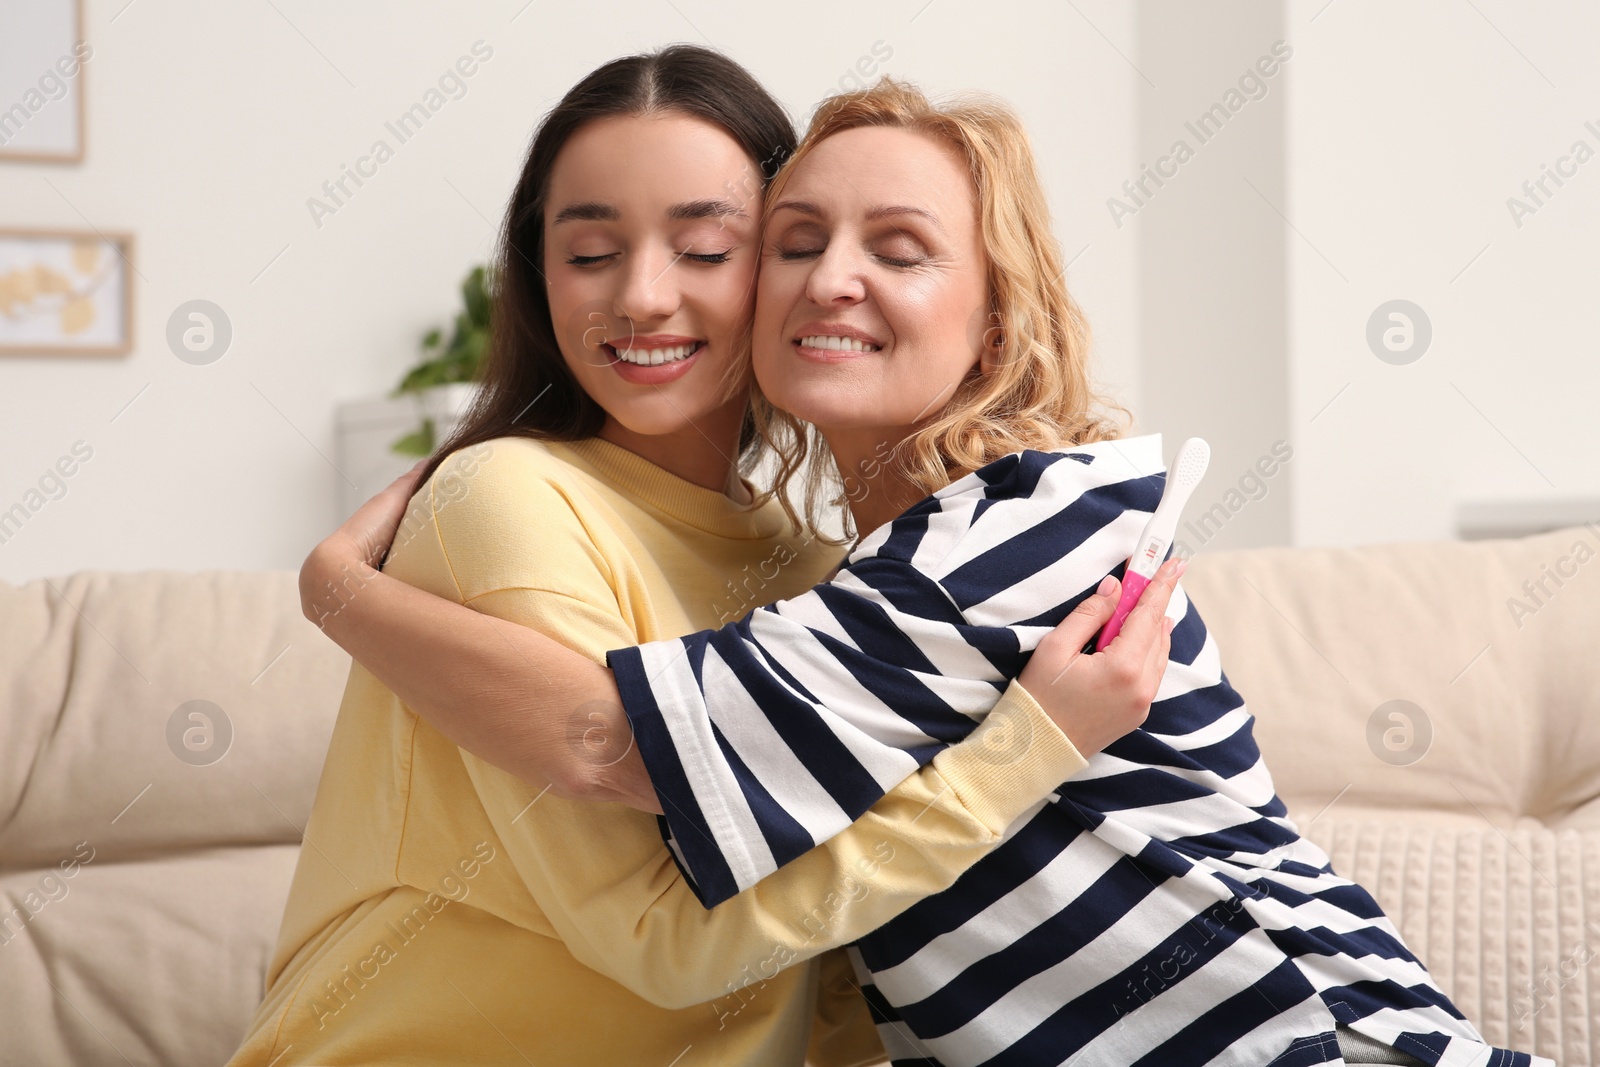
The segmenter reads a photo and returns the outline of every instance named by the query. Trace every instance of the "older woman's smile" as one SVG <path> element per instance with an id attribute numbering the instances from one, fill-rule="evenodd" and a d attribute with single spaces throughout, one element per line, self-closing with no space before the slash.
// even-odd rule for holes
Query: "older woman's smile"
<path id="1" fill-rule="evenodd" d="M 881 352 L 885 343 L 868 331 L 843 323 L 810 322 L 800 327 L 791 343 L 803 358 L 824 362 L 840 361 L 858 354 Z"/>

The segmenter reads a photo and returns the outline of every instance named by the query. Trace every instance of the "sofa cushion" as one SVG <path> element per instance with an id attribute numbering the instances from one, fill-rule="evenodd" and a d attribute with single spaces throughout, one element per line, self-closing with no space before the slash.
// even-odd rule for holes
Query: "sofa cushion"
<path id="1" fill-rule="evenodd" d="M 351 660 L 299 613 L 296 576 L 288 572 L 130 573 L 85 572 L 16 586 L 0 584 L 0 776 L 0 866 L 51 866 L 88 837 L 101 864 L 173 849 L 300 842 Z M 209 752 L 204 723 L 179 710 L 196 700 L 213 704 Z"/>
<path id="2" fill-rule="evenodd" d="M 1380 821 L 1341 818 L 1330 814 L 1314 822 L 1305 833 L 1327 851 L 1336 871 L 1371 890 L 1410 948 L 1462 1012 L 1492 1044 L 1549 1057 L 1565 1067 L 1595 1064 L 1595 1026 L 1600 1014 L 1600 831 L 1521 828 L 1503 833 L 1482 823 L 1452 828 L 1408 824 L 1401 812 Z"/>
<path id="3" fill-rule="evenodd" d="M 231 1055 L 263 996 L 263 982 L 350 660 L 299 613 L 295 574 L 288 572 L 83 574 L 0 588 L 0 857 L 0 1001 L 7 1005 L 0 1063 L 215 1065 Z M 208 727 L 179 709 L 197 699 L 216 705 Z"/>
<path id="4" fill-rule="evenodd" d="M 1600 531 L 1578 527 L 1520 540 L 1384 544 L 1351 548 L 1269 548 L 1197 555 L 1181 582 L 1217 638 L 1225 671 L 1257 720 L 1256 733 L 1284 802 L 1302 822 L 1328 807 L 1343 818 L 1401 812 L 1452 827 L 1600 828 Z"/>
<path id="5" fill-rule="evenodd" d="M 0 923 L 18 907 L 28 917 L 0 924 L 0 994 L 6 1002 L 6 1032 L 0 1040 L 0 1064 L 217 1065 L 231 1057 L 263 997 L 263 981 L 298 855 L 297 844 L 183 850 L 134 860 L 118 860 L 96 853 L 69 878 L 34 868 L 0 872 Z"/>

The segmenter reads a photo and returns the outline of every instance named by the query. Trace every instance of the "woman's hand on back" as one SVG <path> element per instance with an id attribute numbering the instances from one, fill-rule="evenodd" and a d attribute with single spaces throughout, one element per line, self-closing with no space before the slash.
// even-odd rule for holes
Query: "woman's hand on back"
<path id="1" fill-rule="evenodd" d="M 1086 759 L 1144 723 L 1169 660 L 1171 620 L 1164 617 L 1184 561 L 1171 558 L 1160 567 L 1113 641 L 1103 651 L 1088 653 L 1082 651 L 1111 617 L 1121 593 L 1121 584 L 1110 575 L 1040 642 L 1018 680 Z"/>
<path id="2" fill-rule="evenodd" d="M 392 544 L 412 498 L 417 490 L 422 470 L 427 461 L 423 459 L 363 504 L 337 529 L 314 548 L 302 565 L 299 584 L 303 612 L 308 619 L 320 625 L 339 609 L 337 597 L 329 604 L 329 582 L 337 583 L 347 569 L 364 566 L 367 571 L 379 570 Z"/>

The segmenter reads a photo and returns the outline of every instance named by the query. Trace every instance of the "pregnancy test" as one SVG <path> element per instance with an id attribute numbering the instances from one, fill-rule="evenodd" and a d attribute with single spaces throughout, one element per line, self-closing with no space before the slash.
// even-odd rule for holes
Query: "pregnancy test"
<path id="1" fill-rule="evenodd" d="M 1102 629 L 1094 647 L 1096 652 L 1103 651 L 1119 633 L 1126 618 L 1161 565 L 1174 538 L 1183 507 L 1207 470 L 1211 454 L 1206 440 L 1196 437 L 1183 442 L 1169 471 L 1166 486 L 1157 508 L 1146 525 L 1139 541 L 1139 548 L 1126 565 L 1119 602 L 1111 618 Z"/>

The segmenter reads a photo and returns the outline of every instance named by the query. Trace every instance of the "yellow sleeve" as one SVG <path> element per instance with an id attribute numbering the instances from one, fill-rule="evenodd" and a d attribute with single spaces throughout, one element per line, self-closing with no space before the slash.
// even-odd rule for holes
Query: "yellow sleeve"
<path id="1" fill-rule="evenodd" d="M 875 1067 L 888 1062 L 888 1057 L 845 950 L 833 949 L 819 957 L 817 1003 L 806 1059 L 807 1067 Z"/>
<path id="2" fill-rule="evenodd" d="M 863 936 L 930 894 L 941 891 L 998 844 L 1008 825 L 1086 763 L 1020 685 L 1013 683 L 981 729 L 891 790 L 848 829 L 732 900 L 707 911 L 684 879 L 662 841 L 657 817 L 614 804 L 571 802 L 546 794 L 463 750 L 462 757 L 482 802 L 521 879 L 575 958 L 659 1006 L 675 1009 L 714 1000 L 719 1015 L 735 1014 L 750 998 L 733 992 L 771 979 L 780 969 Z M 435 527 L 465 604 L 490 615 L 540 630 L 600 663 L 606 651 L 638 641 L 623 618 L 603 555 L 565 495 L 498 451 L 446 507 L 435 496 Z M 579 735 L 586 720 L 580 707 L 566 712 Z"/>

